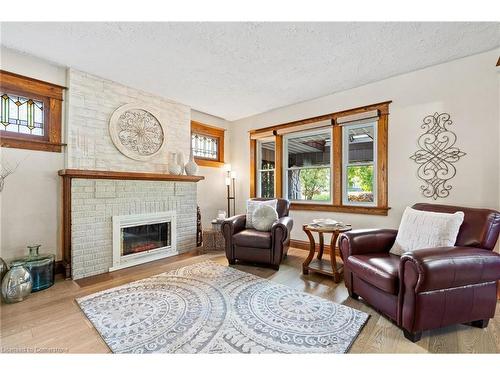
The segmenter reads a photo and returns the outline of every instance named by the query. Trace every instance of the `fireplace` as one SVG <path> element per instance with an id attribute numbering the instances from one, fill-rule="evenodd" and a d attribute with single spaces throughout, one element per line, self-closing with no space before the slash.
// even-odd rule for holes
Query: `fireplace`
<path id="1" fill-rule="evenodd" d="M 154 223 L 130 226 L 131 227 L 121 227 L 121 256 L 123 257 L 129 255 L 157 249 L 169 246 L 171 245 L 171 222 L 163 222 L 159 223 Z"/>
<path id="2" fill-rule="evenodd" d="M 162 212 L 147 214 L 115 216 L 112 217 L 113 227 L 113 265 L 108 271 L 112 271 L 155 260 L 170 256 L 176 254 L 176 215 L 175 211 Z"/>

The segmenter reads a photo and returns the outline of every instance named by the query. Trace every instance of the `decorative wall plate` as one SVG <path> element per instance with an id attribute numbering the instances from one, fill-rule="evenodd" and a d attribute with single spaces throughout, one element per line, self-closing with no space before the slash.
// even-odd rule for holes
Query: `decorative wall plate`
<path id="1" fill-rule="evenodd" d="M 455 146 L 457 138 L 456 134 L 448 129 L 452 122 L 448 113 L 435 113 L 424 118 L 421 127 L 425 131 L 418 139 L 419 149 L 409 157 L 419 165 L 417 172 L 418 176 L 425 184 L 420 186 L 424 196 L 435 200 L 438 198 L 444 198 L 448 196 L 452 187 L 449 182 L 456 174 L 456 169 L 453 164 L 467 154 Z"/>
<path id="2" fill-rule="evenodd" d="M 154 108 L 143 104 L 135 103 L 131 103 L 122 106 L 115 110 L 111 117 L 109 124 L 109 130 L 111 138 L 114 144 L 121 153 L 130 158 L 135 160 L 144 161 L 149 159 L 158 154 L 162 149 L 165 143 L 165 131 L 164 127 L 159 120 L 158 111 Z"/>

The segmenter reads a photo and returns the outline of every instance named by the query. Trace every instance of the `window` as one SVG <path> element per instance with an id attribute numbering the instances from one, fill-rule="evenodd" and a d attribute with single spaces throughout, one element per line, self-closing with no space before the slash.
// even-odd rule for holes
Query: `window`
<path id="1" fill-rule="evenodd" d="M 193 121 L 191 123 L 191 144 L 193 155 L 197 164 L 201 166 L 220 167 L 224 165 L 224 129 L 219 128 Z"/>
<path id="2" fill-rule="evenodd" d="M 257 160 L 258 158 L 257 167 L 257 197 L 270 198 L 275 197 L 275 140 L 269 141 L 257 141 Z"/>
<path id="3" fill-rule="evenodd" d="M 285 161 L 285 196 L 291 201 L 318 202 L 331 202 L 331 129 L 310 132 L 286 135 L 284 139 Z"/>
<path id="4" fill-rule="evenodd" d="M 379 215 L 388 215 L 387 166 L 388 119 L 390 101 L 352 109 L 250 131 L 250 196 L 269 196 L 273 190 L 276 197 L 285 197 L 291 201 L 291 210 L 300 210 L 346 212 Z"/>
<path id="5" fill-rule="evenodd" d="M 61 152 L 62 95 L 64 87 L 22 76 L 4 71 L 0 71 L 0 126 L 1 146 L 37 150 Z"/>
<path id="6" fill-rule="evenodd" d="M 27 134 L 39 136 L 44 136 L 44 103 L 38 100 L 4 92 L 0 92 L 1 112 L 1 122 L 3 126 L 2 130 L 3 130 L 20 134 Z"/>
<path id="7" fill-rule="evenodd" d="M 218 138 L 213 137 L 206 135 L 193 133 L 192 136 L 192 148 L 194 157 L 212 160 L 218 160 Z"/>
<path id="8" fill-rule="evenodd" d="M 374 156 L 376 155 L 376 122 L 369 124 L 347 125 L 342 127 L 343 137 L 343 148 L 344 152 L 343 159 L 343 193 L 344 205 L 376 205 L 376 174 L 377 170 Z"/>

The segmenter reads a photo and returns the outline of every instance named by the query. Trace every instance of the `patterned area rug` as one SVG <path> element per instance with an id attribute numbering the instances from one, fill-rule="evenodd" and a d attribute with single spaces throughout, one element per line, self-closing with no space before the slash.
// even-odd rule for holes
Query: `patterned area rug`
<path id="1" fill-rule="evenodd" d="M 205 261 L 173 271 L 80 298 L 77 302 L 113 352 L 118 353 L 346 353 L 369 317 L 366 313 L 323 299 L 211 261 Z"/>

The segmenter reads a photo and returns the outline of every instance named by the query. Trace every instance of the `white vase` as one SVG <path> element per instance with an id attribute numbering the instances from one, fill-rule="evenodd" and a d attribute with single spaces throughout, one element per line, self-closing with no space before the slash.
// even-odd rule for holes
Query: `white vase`
<path id="1" fill-rule="evenodd" d="M 168 170 L 170 174 L 175 175 L 180 175 L 182 172 L 182 168 L 181 166 L 177 164 L 177 154 L 172 152 L 169 155 Z"/>
<path id="2" fill-rule="evenodd" d="M 193 153 L 191 152 L 189 161 L 187 162 L 185 166 L 185 170 L 187 175 L 193 176 L 197 175 L 198 169 L 198 165 L 195 163 Z"/>
<path id="3" fill-rule="evenodd" d="M 180 174 L 184 174 L 184 154 L 181 152 L 177 154 L 177 163 L 181 170 Z"/>

